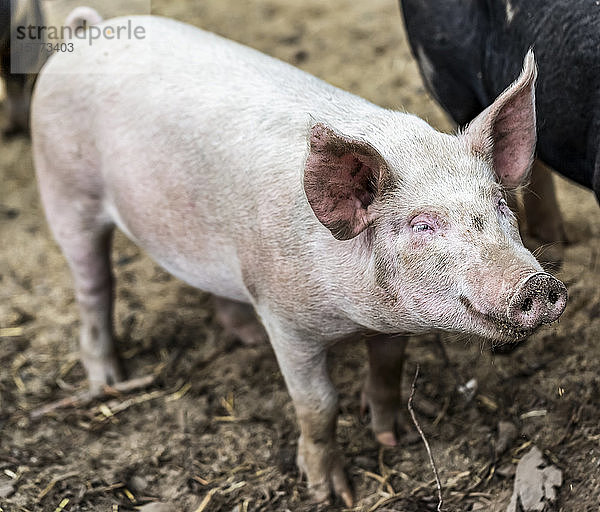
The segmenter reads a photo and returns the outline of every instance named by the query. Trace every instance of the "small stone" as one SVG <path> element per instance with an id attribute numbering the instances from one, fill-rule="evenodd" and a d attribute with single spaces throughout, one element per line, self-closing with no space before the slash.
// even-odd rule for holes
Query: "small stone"
<path id="1" fill-rule="evenodd" d="M 6 208 L 5 210 L 3 206 L 2 209 L 3 207 L 3 212 L 2 212 L 7 219 L 11 220 L 15 219 L 19 216 L 20 212 L 18 209 L 14 208 Z"/>
<path id="2" fill-rule="evenodd" d="M 7 498 L 13 495 L 15 491 L 15 489 L 14 485 L 10 482 L 3 482 L 5 483 L 0 483 L 0 498 L 6 499 Z"/>
<path id="3" fill-rule="evenodd" d="M 431 401 L 424 397 L 420 397 L 419 400 L 415 401 L 414 408 L 420 413 L 430 418 L 436 418 L 440 410 L 439 403 Z"/>
<path id="4" fill-rule="evenodd" d="M 300 64 L 305 62 L 309 57 L 309 53 L 305 50 L 302 49 L 297 51 L 294 55 L 294 61 L 296 64 Z"/>
<path id="5" fill-rule="evenodd" d="M 473 378 L 463 385 L 458 385 L 457 390 L 463 397 L 466 403 L 470 403 L 476 395 L 478 388 L 478 384 L 477 380 Z"/>
<path id="6" fill-rule="evenodd" d="M 496 474 L 504 478 L 510 478 L 514 476 L 516 471 L 516 466 L 513 464 L 506 464 L 496 469 Z"/>
<path id="7" fill-rule="evenodd" d="M 144 492 L 148 487 L 148 483 L 147 479 L 143 477 L 138 475 L 134 475 L 130 480 L 130 486 L 132 490 L 139 492 Z"/>
<path id="8" fill-rule="evenodd" d="M 498 433 L 496 445 L 495 449 L 497 457 L 498 456 L 502 455 L 514 442 L 518 435 L 518 430 L 516 426 L 512 423 L 507 421 L 500 421 L 498 424 Z"/>
<path id="9" fill-rule="evenodd" d="M 155 502 L 144 505 L 138 509 L 141 512 L 170 512 L 177 509 L 174 504 L 163 503 L 159 502 Z"/>

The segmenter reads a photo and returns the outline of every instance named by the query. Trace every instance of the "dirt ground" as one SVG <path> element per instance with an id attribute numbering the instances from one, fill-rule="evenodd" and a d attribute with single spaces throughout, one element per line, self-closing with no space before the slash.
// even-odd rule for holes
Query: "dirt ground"
<path id="1" fill-rule="evenodd" d="M 86 389 L 85 377 L 77 354 L 77 313 L 67 267 L 49 232 L 39 204 L 28 139 L 0 141 L 0 508 L 4 511 L 125 511 L 153 501 L 167 502 L 175 511 L 314 511 L 294 463 L 298 432 L 292 406 L 270 346 L 248 347 L 226 337 L 215 322 L 209 297 L 167 275 L 121 235 L 116 238 L 114 257 L 118 284 L 116 314 L 120 350 L 131 377 L 157 376 L 150 386 L 78 407 L 57 410 L 39 420 L 30 419 L 31 410 Z M 547 460 L 564 471 L 556 509 L 567 512 L 599 511 L 600 495 L 600 211 L 591 193 L 558 179 L 560 200 L 570 241 L 559 277 L 567 284 L 571 300 L 560 322 L 541 330 L 512 355 L 494 357 L 477 342 L 441 336 L 449 358 L 445 363 L 434 335 L 411 340 L 404 386 L 406 398 L 416 363 L 422 365 L 414 405 L 436 460 L 444 491 L 445 511 L 504 511 L 512 492 L 514 465 L 532 443 L 543 451 Z M 442 130 L 452 127 L 426 93 L 407 45 L 395 0 L 351 1 L 291 0 L 154 0 L 153 11 L 192 23 L 262 50 L 381 105 L 415 112 Z M 359 411 L 361 382 L 366 370 L 363 345 L 344 345 L 335 349 L 331 368 L 342 398 L 338 436 L 355 490 L 357 511 L 428 511 L 437 506 L 436 488 L 423 444 L 409 432 L 396 449 L 380 450 Z M 502 455 L 496 456 L 499 420 L 514 423 L 518 434 Z M 470 379 L 476 379 L 479 388 L 471 401 L 456 390 Z M 321 509 L 342 510 L 340 503 Z"/>

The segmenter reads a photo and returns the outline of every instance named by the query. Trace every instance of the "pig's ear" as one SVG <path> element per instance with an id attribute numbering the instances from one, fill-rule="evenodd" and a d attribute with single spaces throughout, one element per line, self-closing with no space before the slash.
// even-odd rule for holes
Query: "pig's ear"
<path id="1" fill-rule="evenodd" d="M 304 171 L 304 187 L 307 198 L 318 220 L 331 231 L 334 237 L 339 240 L 351 239 L 364 230 L 377 217 L 371 206 L 379 192 L 388 173 L 387 165 L 379 153 L 367 143 L 341 135 L 322 124 L 316 124 L 310 130 L 310 148 Z"/>
<path id="2" fill-rule="evenodd" d="M 529 50 L 525 58 L 523 70 L 517 80 L 501 93 L 496 100 L 470 123 L 462 134 L 467 140 L 475 153 L 491 159 L 496 173 L 503 185 L 509 188 L 515 188 L 527 178 L 534 156 L 536 136 L 535 101 L 535 83 L 537 72 L 533 51 Z"/>

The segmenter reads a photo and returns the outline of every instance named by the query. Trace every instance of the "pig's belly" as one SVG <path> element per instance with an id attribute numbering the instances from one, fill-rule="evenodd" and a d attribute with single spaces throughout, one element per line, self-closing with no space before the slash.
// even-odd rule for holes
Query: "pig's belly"
<path id="1" fill-rule="evenodd" d="M 230 268 L 222 264 L 216 262 L 202 261 L 196 261 L 192 262 L 188 265 L 180 261 L 175 264 L 172 261 L 164 259 L 148 251 L 151 257 L 162 267 L 167 271 L 179 279 L 196 288 L 233 300 L 244 302 L 249 302 L 247 291 L 240 280 L 235 279 Z"/>
<path id="2" fill-rule="evenodd" d="M 241 268 L 236 248 L 225 240 L 218 240 L 213 237 L 203 240 L 199 230 L 187 237 L 178 236 L 172 237 L 163 233 L 159 238 L 153 231 L 125 222 L 114 206 L 108 208 L 110 215 L 117 226 L 123 233 L 146 252 L 153 260 L 170 273 L 188 284 L 201 290 L 233 300 L 244 302 L 250 302 L 249 295 L 243 281 Z"/>

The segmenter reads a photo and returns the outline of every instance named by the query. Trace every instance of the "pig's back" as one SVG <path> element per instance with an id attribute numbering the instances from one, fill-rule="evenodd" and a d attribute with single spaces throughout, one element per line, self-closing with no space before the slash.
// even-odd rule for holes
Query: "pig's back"
<path id="1" fill-rule="evenodd" d="M 319 237 L 331 236 L 315 219 L 303 195 L 302 172 L 307 149 L 307 135 L 314 111 L 325 121 L 335 118 L 335 127 L 352 135 L 355 119 L 368 128 L 367 118 L 381 109 L 281 62 L 240 45 L 173 20 L 151 17 L 132 17 L 132 24 L 145 26 L 147 39 L 122 41 L 96 40 L 90 47 L 86 41 L 77 41 L 75 54 L 55 55 L 48 63 L 38 81 L 33 106 L 34 151 L 37 159 L 52 163 L 52 178 L 61 180 L 78 193 L 101 194 L 106 215 L 173 274 L 200 288 L 236 299 L 248 299 L 243 283 L 243 268 L 247 261 L 265 256 L 264 250 L 282 251 L 293 242 L 295 228 Z M 102 25 L 127 24 L 127 18 L 109 20 Z"/>

